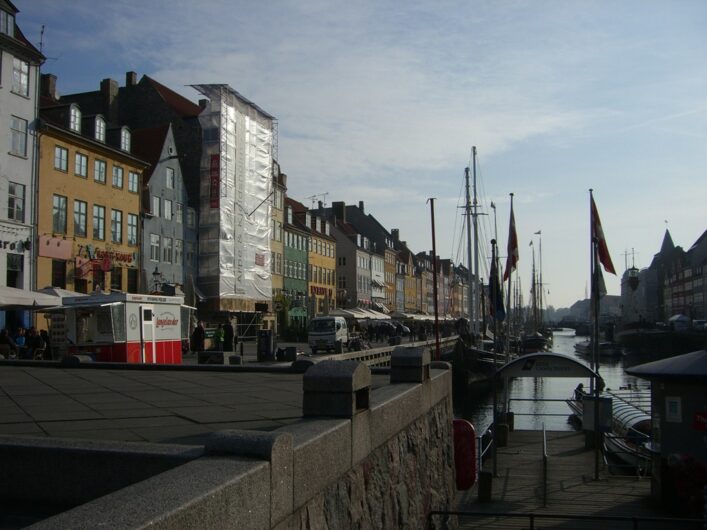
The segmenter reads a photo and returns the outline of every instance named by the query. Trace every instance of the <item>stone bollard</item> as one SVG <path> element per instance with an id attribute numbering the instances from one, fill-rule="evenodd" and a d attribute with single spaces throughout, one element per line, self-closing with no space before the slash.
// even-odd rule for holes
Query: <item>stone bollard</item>
<path id="1" fill-rule="evenodd" d="M 313 365 L 303 374 L 303 416 L 325 416 L 351 418 L 358 413 L 369 409 L 371 381 L 371 373 L 369 368 L 363 363 L 356 361 L 323 361 Z"/>
<path id="2" fill-rule="evenodd" d="M 509 431 L 509 426 L 506 424 L 496 424 L 494 436 L 497 447 L 506 447 L 508 443 Z"/>
<path id="3" fill-rule="evenodd" d="M 490 502 L 492 498 L 492 486 L 493 476 L 492 472 L 488 471 L 479 471 L 478 498 L 479 502 Z"/>
<path id="4" fill-rule="evenodd" d="M 430 379 L 430 355 L 429 351 L 423 348 L 412 348 L 396 347 L 391 354 L 390 367 L 390 383 L 421 383 Z"/>

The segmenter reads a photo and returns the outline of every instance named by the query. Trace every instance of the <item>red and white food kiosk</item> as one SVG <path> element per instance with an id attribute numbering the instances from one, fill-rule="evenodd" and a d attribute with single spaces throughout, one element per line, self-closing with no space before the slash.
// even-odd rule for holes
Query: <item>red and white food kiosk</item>
<path id="1" fill-rule="evenodd" d="M 189 337 L 190 319 L 193 308 L 183 305 L 183 297 L 121 293 L 98 293 L 87 296 L 64 297 L 60 310 L 65 313 L 65 329 L 69 354 L 91 355 L 97 362 L 116 362 L 160 364 L 182 364 L 182 340 Z"/>

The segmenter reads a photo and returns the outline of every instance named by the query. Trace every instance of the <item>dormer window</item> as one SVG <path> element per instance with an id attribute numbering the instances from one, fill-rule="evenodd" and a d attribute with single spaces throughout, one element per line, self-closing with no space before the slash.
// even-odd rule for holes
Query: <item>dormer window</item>
<path id="1" fill-rule="evenodd" d="M 127 152 L 130 152 L 131 142 L 131 135 L 130 130 L 126 127 L 122 127 L 120 135 L 120 149 Z"/>
<path id="2" fill-rule="evenodd" d="M 305 216 L 305 223 L 308 228 L 313 228 L 312 226 L 312 222 L 310 213 L 306 211 Z"/>
<path id="3" fill-rule="evenodd" d="M 287 206 L 287 212 L 286 210 L 287 216 L 287 222 L 288 224 L 292 224 L 293 221 L 292 216 L 292 210 L 291 206 Z"/>
<path id="4" fill-rule="evenodd" d="M 8 35 L 14 38 L 14 25 L 15 23 L 14 16 L 10 13 L 0 9 L 0 33 Z"/>
<path id="5" fill-rule="evenodd" d="M 71 105 L 70 109 L 69 128 L 73 131 L 79 133 L 81 132 L 81 111 L 77 105 Z"/>
<path id="6" fill-rule="evenodd" d="M 100 116 L 96 116 L 95 121 L 95 140 L 105 143 L 106 137 L 106 123 L 104 119 Z"/>

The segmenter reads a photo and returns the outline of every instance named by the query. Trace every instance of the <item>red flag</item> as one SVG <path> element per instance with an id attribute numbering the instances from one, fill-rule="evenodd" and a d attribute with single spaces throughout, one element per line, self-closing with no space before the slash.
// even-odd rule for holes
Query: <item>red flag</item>
<path id="1" fill-rule="evenodd" d="M 597 246 L 599 262 L 603 265 L 605 271 L 609 273 L 616 274 L 607 246 L 596 205 L 592 195 L 591 200 L 591 234 L 592 240 L 597 242 Z"/>
<path id="2" fill-rule="evenodd" d="M 513 206 L 511 202 L 511 208 L 509 232 L 507 251 L 507 258 L 506 265 L 503 277 L 504 281 L 508 279 L 512 271 L 516 269 L 516 264 L 519 258 L 518 242 L 514 217 Z"/>

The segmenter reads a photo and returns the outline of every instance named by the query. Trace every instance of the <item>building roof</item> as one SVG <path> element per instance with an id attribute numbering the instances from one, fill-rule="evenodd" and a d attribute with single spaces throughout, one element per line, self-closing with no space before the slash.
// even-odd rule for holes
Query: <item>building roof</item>
<path id="1" fill-rule="evenodd" d="M 201 107 L 145 74 L 140 82 L 149 83 L 156 91 L 167 105 L 184 118 L 189 118 L 198 117 L 201 111 Z"/>
<path id="2" fill-rule="evenodd" d="M 628 374 L 647 379 L 682 379 L 680 380 L 694 379 L 702 381 L 707 381 L 707 348 L 693 352 L 648 363 L 643 364 L 629 368 L 625 370 Z"/>
<path id="3" fill-rule="evenodd" d="M 132 139 L 133 151 L 135 155 L 150 163 L 150 167 L 145 170 L 144 175 L 144 183 L 148 182 L 160 159 L 166 138 L 171 126 L 167 124 L 155 127 L 139 129 L 132 131 Z"/>

